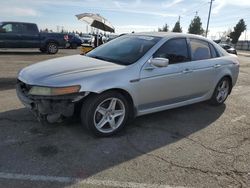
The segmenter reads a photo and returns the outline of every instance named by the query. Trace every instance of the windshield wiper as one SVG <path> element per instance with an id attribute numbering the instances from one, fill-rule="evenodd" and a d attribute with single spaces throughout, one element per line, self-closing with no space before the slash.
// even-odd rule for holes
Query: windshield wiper
<path id="1" fill-rule="evenodd" d="M 101 60 L 108 61 L 108 59 L 100 56 L 90 56 L 90 57 Z"/>

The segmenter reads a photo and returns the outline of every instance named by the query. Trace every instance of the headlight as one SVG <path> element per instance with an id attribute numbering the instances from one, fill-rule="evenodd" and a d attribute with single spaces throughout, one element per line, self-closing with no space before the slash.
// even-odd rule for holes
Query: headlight
<path id="1" fill-rule="evenodd" d="M 29 92 L 30 95 L 35 95 L 50 96 L 63 95 L 75 93 L 79 92 L 80 88 L 80 86 L 76 85 L 78 86 L 61 87 L 50 87 L 34 86 L 32 87 Z"/>

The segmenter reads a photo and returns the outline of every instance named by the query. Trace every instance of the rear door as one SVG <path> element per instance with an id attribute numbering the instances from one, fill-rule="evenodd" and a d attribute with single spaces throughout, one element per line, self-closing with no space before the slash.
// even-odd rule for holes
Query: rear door
<path id="1" fill-rule="evenodd" d="M 40 35 L 37 26 L 35 24 L 25 23 L 21 23 L 20 25 L 21 31 L 22 29 L 21 35 L 22 47 L 27 48 L 36 48 L 40 47 Z"/>
<path id="2" fill-rule="evenodd" d="M 190 85 L 190 89 L 192 89 L 194 96 L 201 97 L 207 94 L 214 86 L 214 81 L 217 77 L 220 66 L 220 62 L 217 58 L 216 60 L 217 55 L 213 45 L 206 41 L 201 39 L 193 39 L 191 38 L 187 41 L 189 42 L 190 50 L 192 61 L 189 62 L 183 65 L 183 70 L 186 74 L 190 74 L 191 77 L 192 75 L 192 82 Z"/>

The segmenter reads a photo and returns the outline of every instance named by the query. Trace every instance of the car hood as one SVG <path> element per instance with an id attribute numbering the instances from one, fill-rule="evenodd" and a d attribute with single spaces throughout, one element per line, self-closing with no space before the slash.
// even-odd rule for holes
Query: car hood
<path id="1" fill-rule="evenodd" d="M 45 85 L 49 86 L 49 85 L 53 86 L 54 84 L 61 85 L 59 82 L 67 83 L 67 82 L 72 80 L 81 79 L 88 76 L 91 76 L 119 69 L 125 68 L 127 66 L 124 66 L 105 61 L 85 56 L 79 55 L 75 55 L 71 56 L 63 57 L 40 62 L 29 66 L 21 70 L 17 78 L 28 84 L 33 85 Z"/>

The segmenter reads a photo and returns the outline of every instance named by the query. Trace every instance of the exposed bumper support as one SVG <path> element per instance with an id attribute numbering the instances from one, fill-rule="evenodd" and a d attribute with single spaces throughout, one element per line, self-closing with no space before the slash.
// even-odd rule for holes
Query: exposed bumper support
<path id="1" fill-rule="evenodd" d="M 17 95 L 20 100 L 24 105 L 25 106 L 32 111 L 39 120 L 39 121 L 43 121 L 45 120 L 49 122 L 49 123 L 53 123 L 62 121 L 63 118 L 72 116 L 74 114 L 75 104 L 75 103 L 79 101 L 87 95 L 83 93 L 75 95 L 63 96 L 58 97 L 56 96 L 51 97 L 35 96 L 30 96 L 24 93 L 21 88 L 19 84 L 17 84 L 17 88 L 16 89 Z"/>

